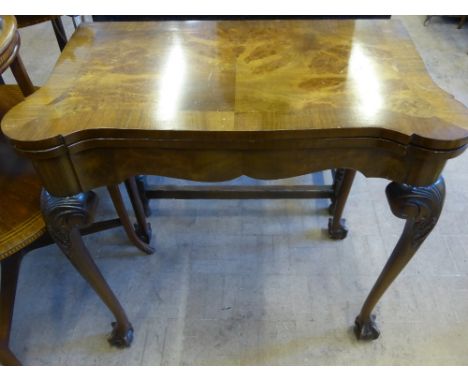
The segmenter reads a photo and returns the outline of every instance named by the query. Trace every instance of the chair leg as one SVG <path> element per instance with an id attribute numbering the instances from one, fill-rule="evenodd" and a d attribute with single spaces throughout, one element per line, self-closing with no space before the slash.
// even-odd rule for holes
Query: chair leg
<path id="1" fill-rule="evenodd" d="M 345 220 L 341 218 L 356 172 L 355 170 L 347 169 L 337 169 L 335 175 L 334 187 L 335 189 L 335 197 L 329 211 L 334 215 L 329 220 L 328 230 L 329 236 L 333 239 L 344 239 L 347 235 L 348 230 L 345 226 Z"/>
<path id="2" fill-rule="evenodd" d="M 15 58 L 11 63 L 10 68 L 24 96 L 26 97 L 34 93 L 35 89 L 27 73 L 21 58 L 18 53 Z"/>
<path id="3" fill-rule="evenodd" d="M 107 187 L 115 208 L 123 226 L 130 241 L 138 248 L 144 252 L 148 254 L 154 253 L 154 249 L 151 247 L 139 237 L 132 226 L 131 222 L 129 218 L 124 204 L 122 198 L 118 184 Z"/>
<path id="4" fill-rule="evenodd" d="M 12 352 L 9 347 L 9 343 L 14 307 L 19 271 L 23 253 L 21 252 L 6 258 L 1 263 L 1 278 L 0 301 L 0 361 L 3 365 L 14 366 L 22 365 L 21 363 Z"/>
<path id="5" fill-rule="evenodd" d="M 51 21 L 56 38 L 61 52 L 62 51 L 63 51 L 67 42 L 67 39 L 65 30 L 61 19 L 60 16 L 58 18 L 51 20 Z"/>

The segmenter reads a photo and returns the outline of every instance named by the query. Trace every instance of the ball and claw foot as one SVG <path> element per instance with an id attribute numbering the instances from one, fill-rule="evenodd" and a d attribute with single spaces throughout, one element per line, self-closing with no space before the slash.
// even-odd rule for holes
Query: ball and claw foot
<path id="1" fill-rule="evenodd" d="M 329 218 L 328 227 L 328 232 L 331 239 L 337 240 L 341 240 L 347 237 L 348 230 L 345 225 L 345 219 L 340 219 L 340 223 L 339 223 L 338 227 L 334 228 L 333 225 L 333 218 Z"/>
<path id="2" fill-rule="evenodd" d="M 108 341 L 110 345 L 118 348 L 123 348 L 130 347 L 133 340 L 133 336 L 134 332 L 133 328 L 130 326 L 122 333 L 116 322 L 113 322 L 112 325 L 113 329 L 110 337 Z"/>
<path id="3" fill-rule="evenodd" d="M 149 223 L 147 223 L 147 229 L 146 231 L 142 230 L 138 224 L 136 223 L 135 222 L 134 227 L 135 232 L 140 239 L 144 242 L 148 244 L 150 244 L 151 239 L 152 235 L 152 231 L 151 224 Z"/>
<path id="4" fill-rule="evenodd" d="M 355 321 L 354 332 L 358 340 L 367 340 L 367 341 L 376 339 L 380 336 L 380 332 L 375 321 L 375 315 L 371 315 L 370 319 L 363 323 L 358 315 Z"/>

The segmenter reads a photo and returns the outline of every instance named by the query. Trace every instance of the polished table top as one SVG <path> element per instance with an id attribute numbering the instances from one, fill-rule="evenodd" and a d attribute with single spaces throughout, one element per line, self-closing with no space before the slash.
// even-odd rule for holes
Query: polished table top
<path id="1" fill-rule="evenodd" d="M 46 189 L 56 196 L 72 195 L 101 186 L 119 183 L 133 175 L 148 174 L 202 181 L 223 181 L 243 175 L 261 179 L 277 179 L 302 175 L 330 168 L 351 168 L 366 175 L 418 186 L 429 185 L 437 180 L 447 160 L 464 152 L 468 138 L 468 110 L 433 82 L 402 24 L 393 20 L 243 20 L 239 21 L 206 21 L 94 23 L 81 25 L 69 41 L 47 83 L 38 91 L 10 111 L 2 121 L 2 130 L 19 151 L 31 159 Z"/>
<path id="2" fill-rule="evenodd" d="M 250 21 L 206 21 L 115 23 L 93 23 L 80 26 L 69 42 L 46 85 L 8 115 L 2 124 L 3 132 L 21 147 L 21 142 L 34 142 L 41 148 L 55 145 L 61 135 L 69 143 L 83 138 L 105 134 L 92 129 L 121 129 L 184 132 L 302 130 L 311 130 L 336 129 L 339 136 L 376 136 L 403 143 L 411 142 L 428 148 L 451 149 L 465 145 L 468 137 L 468 113 L 466 108 L 441 89 L 432 81 L 402 24 L 395 20 L 254 20 Z"/>

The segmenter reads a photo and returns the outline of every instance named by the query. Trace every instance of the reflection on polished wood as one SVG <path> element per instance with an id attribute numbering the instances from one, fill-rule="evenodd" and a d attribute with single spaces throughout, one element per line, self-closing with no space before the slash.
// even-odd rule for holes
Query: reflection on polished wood
<path id="1" fill-rule="evenodd" d="M 66 136 L 78 130 L 105 128 L 156 130 L 234 131 L 347 128 L 379 127 L 393 130 L 403 135 L 380 131 L 380 135 L 405 143 L 413 133 L 429 139 L 419 141 L 430 146 L 443 148 L 445 143 L 432 140 L 450 140 L 445 145 L 451 148 L 465 142 L 466 132 L 459 127 L 467 126 L 468 118 L 465 108 L 436 86 L 425 72 L 424 66 L 402 25 L 396 21 L 295 21 L 279 20 L 273 21 L 175 22 L 147 23 L 91 24 L 80 27 L 65 51 L 46 86 L 26 103 L 14 111 L 3 127 L 14 140 L 43 140 L 59 134 Z M 32 135 L 32 121 L 39 126 Z M 66 116 L 69 124 L 59 123 Z M 367 134 L 374 137 L 378 132 L 372 131 Z M 437 131 L 443 125 L 444 131 Z"/>
<path id="2" fill-rule="evenodd" d="M 81 26 L 70 40 L 47 84 L 26 101 L 12 110 L 2 122 L 2 129 L 18 148 L 37 161 L 37 168 L 48 190 L 58 195 L 74 194 L 107 184 L 116 184 L 139 171 L 182 178 L 214 181 L 231 179 L 244 174 L 259 178 L 275 178 L 298 175 L 331 167 L 353 167 L 368 176 L 377 176 L 418 185 L 431 184 L 436 180 L 446 159 L 458 155 L 467 141 L 468 113 L 463 106 L 433 83 L 403 26 L 398 21 L 344 20 L 295 20 L 257 21 L 198 21 L 146 23 L 95 23 Z M 93 175 L 68 176 L 59 186 L 55 180 L 62 169 L 86 166 L 91 163 Z M 401 172 L 410 158 L 419 165 L 427 160 L 425 148 L 437 152 L 427 173 L 410 169 Z M 312 149 L 326 150 L 325 155 L 336 157 L 332 163 L 312 163 L 309 154 Z M 241 150 L 252 149 L 263 150 L 263 162 L 247 170 L 245 163 L 254 160 Z M 166 149 L 187 149 L 184 163 L 167 171 L 175 159 Z M 105 147 L 109 154 L 105 163 L 94 155 L 97 149 Z M 277 148 L 295 151 L 292 158 L 270 153 Z M 269 169 L 273 155 L 278 167 L 274 174 Z M 296 171 L 286 168 L 290 159 L 295 161 Z M 194 148 L 203 149 L 205 157 L 200 157 Z M 349 148 L 349 154 L 342 154 L 343 148 Z"/>

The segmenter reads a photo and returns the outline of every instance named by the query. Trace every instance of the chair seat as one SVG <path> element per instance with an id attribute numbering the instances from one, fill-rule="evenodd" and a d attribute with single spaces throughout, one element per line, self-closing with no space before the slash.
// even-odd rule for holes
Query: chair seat
<path id="1" fill-rule="evenodd" d="M 46 230 L 40 209 L 40 197 L 41 185 L 29 161 L 23 158 L 18 157 L 14 150 L 1 133 L 0 136 L 0 261 L 25 247 L 44 234 Z"/>

